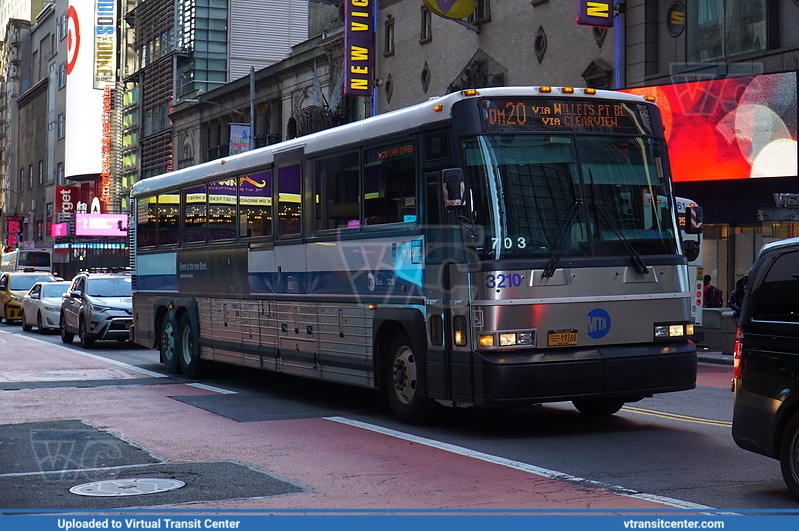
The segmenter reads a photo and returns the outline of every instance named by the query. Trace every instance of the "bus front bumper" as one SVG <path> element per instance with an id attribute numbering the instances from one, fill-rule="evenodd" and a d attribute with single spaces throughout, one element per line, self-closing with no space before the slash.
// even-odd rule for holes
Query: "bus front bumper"
<path id="1" fill-rule="evenodd" d="M 468 385 L 463 378 L 457 379 L 458 372 L 463 373 L 466 367 L 457 368 L 457 360 L 453 360 L 453 399 L 470 402 L 482 406 L 519 405 L 547 402 L 614 398 L 634 401 L 658 393 L 694 389 L 696 384 L 697 362 L 695 345 L 690 340 L 658 344 L 642 344 L 521 351 L 512 352 L 472 353 L 470 372 L 472 384 Z M 458 381 L 465 382 L 461 389 L 467 393 L 459 393 Z M 467 387 L 473 387 L 470 393 Z"/>

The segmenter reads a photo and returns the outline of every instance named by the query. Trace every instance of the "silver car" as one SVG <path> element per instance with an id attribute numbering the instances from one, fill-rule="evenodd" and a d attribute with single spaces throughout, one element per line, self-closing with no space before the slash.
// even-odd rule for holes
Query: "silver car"
<path id="1" fill-rule="evenodd" d="M 132 324 L 132 288 L 130 274 L 80 273 L 74 277 L 70 286 L 62 298 L 60 320 L 61 339 L 65 343 L 71 343 L 75 335 L 79 336 L 81 347 L 90 348 L 96 340 L 111 340 L 126 341 L 129 336 L 129 330 Z"/>
<path id="2" fill-rule="evenodd" d="M 22 308 L 20 316 L 23 331 L 30 331 L 34 326 L 38 328 L 38 332 L 43 334 L 50 330 L 59 329 L 60 314 L 62 297 L 70 285 L 70 281 L 52 281 L 35 283 L 22 299 Z"/>

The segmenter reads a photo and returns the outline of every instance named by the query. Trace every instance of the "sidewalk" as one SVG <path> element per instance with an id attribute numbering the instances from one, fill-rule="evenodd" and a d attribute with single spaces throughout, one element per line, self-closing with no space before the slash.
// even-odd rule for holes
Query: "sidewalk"
<path id="1" fill-rule="evenodd" d="M 724 354 L 719 350 L 711 349 L 710 348 L 697 345 L 697 353 L 698 361 L 702 363 L 711 363 L 729 365 L 733 365 L 733 356 L 730 354 Z"/>

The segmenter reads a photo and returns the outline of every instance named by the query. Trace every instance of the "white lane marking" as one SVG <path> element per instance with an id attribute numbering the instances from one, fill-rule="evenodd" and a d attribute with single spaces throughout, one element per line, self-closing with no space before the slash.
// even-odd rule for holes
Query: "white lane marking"
<path id="1" fill-rule="evenodd" d="M 13 334 L 20 338 L 63 350 L 69 352 L 74 353 L 93 359 L 106 362 L 149 376 L 157 378 L 167 378 L 170 376 L 163 374 L 154 372 L 126 363 L 85 352 L 35 338 L 23 334 Z M 0 330 L 0 333 L 12 334 L 14 333 Z"/>
<path id="2" fill-rule="evenodd" d="M 239 394 L 235 391 L 229 390 L 213 386 L 207 384 L 197 383 L 187 383 L 186 385 L 201 389 L 210 391 L 222 394 Z"/>
<path id="3" fill-rule="evenodd" d="M 579 484 L 585 486 L 612 492 L 612 493 L 662 504 L 678 508 L 716 511 L 711 507 L 668 497 L 638 492 L 627 488 L 587 479 L 521 462 L 504 458 L 458 446 L 425 438 L 383 427 L 343 417 L 324 417 L 325 419 L 420 444 L 445 451 L 545 477 L 549 479 Z"/>

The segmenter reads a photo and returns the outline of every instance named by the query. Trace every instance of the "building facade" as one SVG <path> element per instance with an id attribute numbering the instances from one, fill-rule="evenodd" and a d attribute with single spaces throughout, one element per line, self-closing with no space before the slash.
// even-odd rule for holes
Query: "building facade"
<path id="1" fill-rule="evenodd" d="M 669 139 L 676 194 L 694 200 L 704 207 L 706 225 L 703 248 L 703 269 L 724 292 L 726 301 L 737 280 L 747 273 L 761 245 L 770 241 L 799 235 L 799 179 L 797 173 L 797 70 L 799 66 L 799 35 L 794 29 L 799 23 L 799 3 L 792 0 L 680 0 L 676 1 L 626 0 L 626 86 L 650 90 L 673 124 Z"/>

